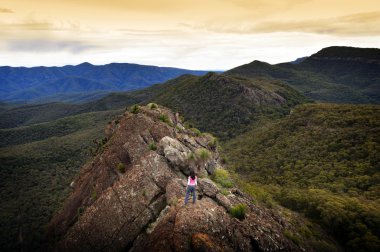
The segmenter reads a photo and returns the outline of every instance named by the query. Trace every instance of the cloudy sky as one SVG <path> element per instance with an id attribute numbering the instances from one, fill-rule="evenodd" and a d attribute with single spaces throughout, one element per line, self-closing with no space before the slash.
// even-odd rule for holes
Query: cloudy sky
<path id="1" fill-rule="evenodd" d="M 316 52 L 324 47 L 335 45 L 366 47 L 380 47 L 380 0 L 374 0 L 145 0 L 0 0 L 0 65 L 23 66 L 58 66 L 88 62 L 95 64 L 104 64 L 112 62 L 125 62 L 206 70 L 227 69 L 256 60 L 274 63 L 290 61 Z"/>

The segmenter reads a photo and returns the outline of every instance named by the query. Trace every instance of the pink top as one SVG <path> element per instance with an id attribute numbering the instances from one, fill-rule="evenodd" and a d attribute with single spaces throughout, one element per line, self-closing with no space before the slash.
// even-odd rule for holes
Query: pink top
<path id="1" fill-rule="evenodd" d="M 192 185 L 193 186 L 197 185 L 197 177 L 196 175 L 194 181 L 191 177 L 191 176 L 188 177 L 188 181 L 187 185 Z"/>

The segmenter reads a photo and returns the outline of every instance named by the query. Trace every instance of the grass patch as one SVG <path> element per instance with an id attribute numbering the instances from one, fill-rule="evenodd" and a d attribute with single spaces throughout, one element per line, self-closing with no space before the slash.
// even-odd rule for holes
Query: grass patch
<path id="1" fill-rule="evenodd" d="M 276 204 L 272 197 L 272 195 L 264 189 L 262 185 L 258 185 L 254 183 L 248 183 L 241 179 L 236 179 L 239 188 L 252 197 L 253 197 L 254 202 L 259 202 L 264 203 L 267 207 L 271 208 L 275 206 Z"/>
<path id="2" fill-rule="evenodd" d="M 187 157 L 187 160 L 190 161 L 195 161 L 196 159 L 196 157 L 192 151 Z"/>
<path id="3" fill-rule="evenodd" d="M 157 150 L 157 147 L 155 143 L 153 142 L 149 144 L 149 149 L 153 151 Z"/>
<path id="4" fill-rule="evenodd" d="M 140 111 L 140 106 L 138 105 L 134 105 L 130 107 L 129 112 L 133 113 L 134 114 L 138 114 Z"/>
<path id="5" fill-rule="evenodd" d="M 91 194 L 91 198 L 93 202 L 94 201 L 97 199 L 97 193 L 95 189 L 94 189 Z"/>
<path id="6" fill-rule="evenodd" d="M 298 246 L 299 246 L 300 242 L 300 239 L 298 237 L 288 230 L 286 230 L 283 232 L 285 237 L 292 241 L 292 242 Z"/>
<path id="7" fill-rule="evenodd" d="M 202 134 L 200 130 L 196 128 L 190 128 L 190 132 L 191 131 L 197 136 L 201 136 Z"/>
<path id="8" fill-rule="evenodd" d="M 227 189 L 223 188 L 222 187 L 221 192 L 222 194 L 226 196 L 228 196 L 230 193 Z"/>
<path id="9" fill-rule="evenodd" d="M 117 166 L 117 170 L 121 173 L 125 173 L 126 169 L 125 170 L 125 165 L 123 163 L 119 163 Z"/>
<path id="10" fill-rule="evenodd" d="M 158 108 L 158 105 L 155 103 L 149 103 L 147 106 L 151 109 L 153 110 Z"/>
<path id="11" fill-rule="evenodd" d="M 233 217 L 239 219 L 239 220 L 243 220 L 245 217 L 247 210 L 247 206 L 244 204 L 240 204 L 236 205 L 232 207 L 230 212 Z"/>
<path id="12" fill-rule="evenodd" d="M 197 157 L 202 160 L 205 161 L 209 159 L 211 155 L 209 151 L 206 149 L 202 148 L 202 149 L 197 150 Z"/>
<path id="13" fill-rule="evenodd" d="M 211 179 L 217 183 L 218 184 L 225 188 L 230 188 L 234 185 L 232 180 L 228 172 L 228 171 L 221 169 L 216 169 L 213 175 L 211 175 Z"/>
<path id="14" fill-rule="evenodd" d="M 163 122 L 169 124 L 167 125 L 172 126 L 172 123 L 168 115 L 166 114 L 162 114 L 159 116 L 159 120 Z"/>

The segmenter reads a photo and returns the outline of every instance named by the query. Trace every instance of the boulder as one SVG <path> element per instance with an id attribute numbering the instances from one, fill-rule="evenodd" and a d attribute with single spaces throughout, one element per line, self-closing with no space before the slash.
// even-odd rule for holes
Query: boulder
<path id="1" fill-rule="evenodd" d="M 172 138 L 168 136 L 164 136 L 160 141 L 159 144 L 159 148 L 162 150 L 163 154 L 172 165 L 179 168 L 184 168 L 188 167 L 188 156 L 190 155 L 191 151 L 184 145 L 179 141 L 176 139 Z"/>
<path id="2" fill-rule="evenodd" d="M 217 167 L 217 162 L 214 160 L 212 160 L 206 164 L 206 169 L 208 174 L 210 175 L 214 174 L 215 171 Z"/>
<path id="3" fill-rule="evenodd" d="M 220 191 L 218 187 L 216 186 L 214 182 L 207 178 L 203 178 L 205 179 L 199 179 L 199 186 L 203 192 L 204 195 L 209 196 L 207 197 L 215 198 L 217 193 Z"/>

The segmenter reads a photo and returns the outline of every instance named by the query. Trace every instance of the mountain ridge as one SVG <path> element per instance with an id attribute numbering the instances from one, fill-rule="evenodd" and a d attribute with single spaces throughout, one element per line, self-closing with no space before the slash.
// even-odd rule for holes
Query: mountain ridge
<path id="1" fill-rule="evenodd" d="M 80 174 L 72 184 L 73 191 L 67 199 L 61 212 L 54 217 L 49 227 L 49 234 L 52 240 L 58 242 L 51 247 L 64 251 L 104 250 L 109 251 L 121 250 L 142 251 L 182 251 L 197 250 L 226 251 L 279 250 L 292 251 L 313 250 L 308 242 L 295 244 L 284 232 L 298 232 L 295 227 L 280 215 L 252 202 L 250 198 L 232 185 L 229 178 L 224 178 L 224 187 L 208 178 L 215 175 L 221 181 L 217 174 L 228 174 L 221 165 L 219 155 L 211 135 L 205 134 L 198 135 L 184 127 L 178 115 L 159 105 L 151 105 L 126 112 L 116 120 L 112 121 L 106 128 L 107 141 L 99 154 L 82 168 Z M 197 199 L 196 203 L 184 204 L 183 195 L 186 179 L 192 169 L 198 174 Z M 240 205 L 245 209 L 241 215 L 234 214 L 234 209 Z M 162 114 L 166 115 L 166 120 L 160 120 Z"/>
<path id="2" fill-rule="evenodd" d="M 40 100 L 47 96 L 57 94 L 54 90 L 49 90 L 53 84 L 58 89 L 62 83 L 66 83 L 71 81 L 76 88 L 85 91 L 95 91 L 104 90 L 109 92 L 116 91 L 124 91 L 142 88 L 153 84 L 160 83 L 187 73 L 198 75 L 206 74 L 206 71 L 179 69 L 181 68 L 162 67 L 125 63 L 112 63 L 104 65 L 93 65 L 89 63 L 83 63 L 75 66 L 69 65 L 61 67 L 33 67 L 29 68 L 23 67 L 0 67 L 1 84 L 0 93 L 0 99 L 4 101 L 17 102 L 27 101 L 32 102 L 37 98 Z M 73 92 L 73 90 L 67 89 L 62 94 Z M 33 95 L 30 99 L 27 94 L 33 91 Z M 91 83 L 94 85 L 87 85 Z"/>
<path id="3" fill-rule="evenodd" d="M 226 71 L 226 74 L 243 76 L 251 78 L 258 77 L 263 77 L 281 80 L 285 82 L 313 100 L 325 102 L 352 103 L 380 103 L 380 66 L 379 62 L 380 54 L 380 49 L 373 48 L 333 47 L 327 47 L 308 57 L 298 64 L 286 63 L 271 65 L 267 63 L 256 61 Z"/>

